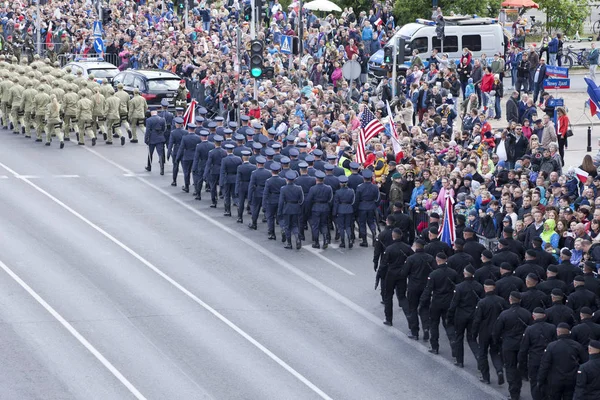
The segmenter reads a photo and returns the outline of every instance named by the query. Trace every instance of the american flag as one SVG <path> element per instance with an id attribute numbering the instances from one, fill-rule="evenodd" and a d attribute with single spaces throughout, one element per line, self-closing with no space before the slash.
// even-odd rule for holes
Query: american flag
<path id="1" fill-rule="evenodd" d="M 453 205 L 454 201 L 452 197 L 448 193 L 445 200 L 444 216 L 441 228 L 441 232 L 440 241 L 445 242 L 450 246 L 452 246 L 456 238 L 455 224 L 454 217 Z"/>
<path id="2" fill-rule="evenodd" d="M 361 123 L 361 128 L 359 134 L 356 161 L 362 165 L 366 159 L 366 152 L 365 148 L 367 143 L 385 130 L 384 126 L 381 123 L 369 109 L 365 107 L 360 117 Z"/>

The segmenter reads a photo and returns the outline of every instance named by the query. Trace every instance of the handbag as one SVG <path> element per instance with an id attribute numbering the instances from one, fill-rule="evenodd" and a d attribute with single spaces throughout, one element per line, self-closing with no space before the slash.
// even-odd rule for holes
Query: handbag
<path id="1" fill-rule="evenodd" d="M 572 130 L 572 128 L 570 125 L 569 128 L 566 133 L 566 138 L 572 137 L 574 134 Z"/>

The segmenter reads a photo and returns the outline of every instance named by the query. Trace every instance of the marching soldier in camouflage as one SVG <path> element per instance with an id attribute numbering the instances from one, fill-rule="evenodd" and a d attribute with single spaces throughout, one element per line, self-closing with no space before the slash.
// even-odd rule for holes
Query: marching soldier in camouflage
<path id="1" fill-rule="evenodd" d="M 62 124 L 61 113 L 61 105 L 56 95 L 53 94 L 50 96 L 51 100 L 47 107 L 47 111 L 46 115 L 47 119 L 46 132 L 47 139 L 46 146 L 49 146 L 52 135 L 54 135 L 58 138 L 60 145 L 60 149 L 64 149 L 64 136 L 63 132 L 61 128 Z"/>
<path id="2" fill-rule="evenodd" d="M 84 139 L 86 132 L 92 140 L 92 146 L 95 146 L 96 142 L 96 136 L 94 130 L 92 129 L 93 125 L 93 102 L 89 97 L 85 97 L 86 93 L 84 92 L 84 96 L 81 97 L 77 103 L 77 113 L 76 117 L 78 121 L 79 132 L 78 137 L 78 145 L 85 145 Z"/>
<path id="3" fill-rule="evenodd" d="M 132 143 L 138 143 L 137 134 L 137 129 L 139 125 L 143 137 L 145 137 L 145 125 L 146 114 L 148 107 L 145 99 L 140 96 L 139 89 L 135 88 L 133 92 L 134 94 L 133 98 L 129 102 L 129 119 L 131 122 L 132 132 L 133 138 L 129 141 Z"/>
<path id="4" fill-rule="evenodd" d="M 114 89 L 111 85 L 108 79 L 102 79 L 101 82 L 100 89 L 100 93 L 107 99 L 115 93 Z"/>
<path id="5" fill-rule="evenodd" d="M 116 95 L 112 87 L 108 86 L 108 88 L 113 92 L 110 95 L 107 90 L 105 92 L 107 93 L 105 101 L 106 110 L 106 125 L 108 133 L 108 139 L 105 144 L 109 145 L 112 144 L 112 138 L 115 136 L 120 139 L 121 145 L 125 145 L 125 137 L 121 133 L 120 124 L 121 126 L 120 113 L 119 114 L 121 101 Z M 114 127 L 120 127 L 115 130 Z"/>
<path id="6" fill-rule="evenodd" d="M 83 78 L 81 70 L 77 70 L 76 73 L 76 78 L 74 79 L 74 83 L 81 89 L 83 89 L 85 87 L 87 87 L 87 81 Z"/>
<path id="7" fill-rule="evenodd" d="M 64 114 L 64 122 L 63 124 L 65 136 L 65 141 L 70 141 L 70 132 L 72 127 L 78 137 L 80 132 L 77 123 L 77 104 L 79 100 L 79 96 L 75 91 L 79 88 L 73 83 L 65 85 L 66 91 L 65 95 L 63 98 L 62 111 Z"/>
<path id="8" fill-rule="evenodd" d="M 94 88 L 95 92 L 92 97 L 93 107 L 93 130 L 97 133 L 99 129 L 102 134 L 105 141 L 107 141 L 108 138 L 106 126 L 106 121 L 105 98 L 100 92 L 100 85 Z"/>
<path id="9" fill-rule="evenodd" d="M 45 130 L 46 118 L 46 114 L 48 105 L 51 99 L 48 93 L 47 89 L 47 85 L 41 84 L 38 88 L 38 92 L 34 98 L 35 118 L 36 142 L 42 142 L 42 134 Z M 50 144 L 51 138 L 50 134 L 47 134 L 47 140 L 46 145 L 49 146 Z"/>
<path id="10" fill-rule="evenodd" d="M 35 111 L 35 106 L 34 99 L 38 92 L 34 87 L 34 81 L 31 77 L 27 81 L 22 95 L 20 109 L 24 111 L 23 124 L 26 139 L 31 137 L 31 131 L 34 124 L 33 116 Z M 31 76 L 34 75 L 30 72 Z"/>
<path id="11" fill-rule="evenodd" d="M 119 131 L 121 131 L 121 128 L 124 128 L 128 134 L 130 140 L 132 136 L 131 128 L 128 121 L 129 115 L 129 106 L 130 96 L 123 89 L 123 84 L 119 83 L 117 86 L 118 91 L 114 94 L 120 101 L 120 107 L 119 111 L 120 117 L 121 122 L 120 123 Z M 119 136 L 122 136 L 121 132 L 119 132 Z"/>
<path id="12" fill-rule="evenodd" d="M 23 121 L 23 116 L 21 107 L 22 99 L 24 88 L 20 83 L 20 77 L 17 73 L 13 73 L 12 78 L 12 82 L 13 84 L 9 91 L 9 103 L 11 107 L 10 120 L 12 124 L 13 128 L 13 134 L 19 134 L 21 131 L 24 124 Z"/>
<path id="13" fill-rule="evenodd" d="M 9 122 L 10 106 L 9 100 L 10 96 L 10 88 L 12 84 L 10 77 L 12 73 L 9 68 L 9 71 L 4 72 L 3 79 L 0 83 L 0 109 L 2 116 L 2 125 L 3 129 L 8 129 Z"/>

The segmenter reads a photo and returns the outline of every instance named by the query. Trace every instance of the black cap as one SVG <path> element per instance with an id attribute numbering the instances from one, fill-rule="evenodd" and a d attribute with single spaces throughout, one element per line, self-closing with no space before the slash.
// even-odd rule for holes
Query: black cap
<path id="1" fill-rule="evenodd" d="M 600 350 L 600 340 L 590 340 L 589 345 L 589 347 L 591 347 L 595 349 Z"/>
<path id="2" fill-rule="evenodd" d="M 563 297 L 564 297 L 564 295 L 563 291 L 559 288 L 553 288 L 551 292 L 552 296 Z"/>
<path id="3" fill-rule="evenodd" d="M 470 264 L 468 264 L 468 265 L 464 267 L 464 271 L 465 271 L 471 274 L 472 276 L 475 272 L 475 268 Z"/>
<path id="4" fill-rule="evenodd" d="M 541 237 L 535 237 L 531 239 L 533 240 L 531 241 L 535 242 L 542 243 L 543 241 Z"/>
<path id="5" fill-rule="evenodd" d="M 536 251 L 532 249 L 528 249 L 526 252 L 526 256 L 527 255 L 531 257 L 536 258 Z"/>
<path id="6" fill-rule="evenodd" d="M 567 248 L 563 248 L 561 251 L 561 255 L 564 255 L 568 257 L 571 257 L 572 255 L 571 251 Z"/>
<path id="7" fill-rule="evenodd" d="M 499 244 L 502 244 L 504 246 L 509 246 L 509 243 L 507 239 L 503 238 L 502 237 L 499 241 Z"/>
<path id="8" fill-rule="evenodd" d="M 565 329 L 570 330 L 570 325 L 564 322 L 562 322 L 557 325 L 558 330 L 559 329 Z"/>
<path id="9" fill-rule="evenodd" d="M 581 282 L 585 282 L 584 277 L 580 275 L 579 275 L 575 277 L 574 280 L 574 281 Z"/>
<path id="10" fill-rule="evenodd" d="M 585 306 L 580 309 L 580 314 L 591 315 L 593 315 L 593 313 L 590 307 Z"/>
<path id="11" fill-rule="evenodd" d="M 482 253 L 482 254 L 486 259 L 491 260 L 493 257 L 493 255 L 491 251 L 487 249 L 485 249 Z"/>
<path id="12" fill-rule="evenodd" d="M 514 299 L 521 300 L 521 293 L 517 291 L 513 291 L 510 293 L 510 297 Z"/>
<path id="13" fill-rule="evenodd" d="M 533 273 L 528 273 L 530 274 L 527 274 L 526 278 L 532 280 L 537 281 L 535 282 L 539 282 L 539 278 L 537 274 Z"/>
<path id="14" fill-rule="evenodd" d="M 508 226 L 510 227 L 503 228 L 505 229 L 503 231 L 508 234 L 513 234 L 514 231 L 512 227 Z"/>
<path id="15" fill-rule="evenodd" d="M 436 254 L 436 258 L 438 258 L 442 260 L 447 260 L 448 257 L 447 256 L 444 252 L 440 252 Z"/>
<path id="16" fill-rule="evenodd" d="M 439 227 L 433 226 L 429 228 L 429 233 L 436 235 L 440 234 L 439 233 L 438 228 Z"/>
<path id="17" fill-rule="evenodd" d="M 513 271 L 513 266 L 507 262 L 502 262 L 500 266 L 500 268 L 505 270 L 508 271 Z"/>
<path id="18" fill-rule="evenodd" d="M 440 215 L 438 213 L 434 212 L 430 214 L 430 218 L 434 218 L 439 219 L 440 217 Z"/>
<path id="19" fill-rule="evenodd" d="M 487 279 L 484 281 L 484 285 L 487 286 L 494 286 L 495 288 L 496 284 L 495 281 L 491 279 Z"/>
<path id="20" fill-rule="evenodd" d="M 540 307 L 536 307 L 533 311 L 534 314 L 545 314 L 545 310 L 544 309 Z"/>
<path id="21" fill-rule="evenodd" d="M 459 246 L 464 246 L 465 243 L 464 239 L 460 238 L 458 238 L 455 240 L 455 244 Z"/>
<path id="22" fill-rule="evenodd" d="M 475 233 L 475 231 L 470 227 L 466 227 L 463 231 L 463 233 Z"/>
<path id="23" fill-rule="evenodd" d="M 399 228 L 394 228 L 392 232 L 392 233 L 397 235 L 402 236 L 402 230 Z"/>
<path id="24" fill-rule="evenodd" d="M 427 244 L 427 243 L 424 239 L 420 238 L 419 238 L 415 240 L 415 244 L 416 243 L 422 246 L 426 246 Z"/>
<path id="25" fill-rule="evenodd" d="M 552 264 L 547 267 L 547 271 L 555 273 L 559 272 L 558 271 L 557 265 Z"/>

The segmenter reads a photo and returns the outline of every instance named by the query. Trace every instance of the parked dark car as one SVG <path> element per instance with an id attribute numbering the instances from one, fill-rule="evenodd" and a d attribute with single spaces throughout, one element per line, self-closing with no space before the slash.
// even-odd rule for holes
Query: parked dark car
<path id="1" fill-rule="evenodd" d="M 112 82 L 115 87 L 120 83 L 122 83 L 126 92 L 132 95 L 135 88 L 139 88 L 140 95 L 146 99 L 148 105 L 160 105 L 162 99 L 167 98 L 170 103 L 170 108 L 174 108 L 174 98 L 177 92 L 181 78 L 177 75 L 171 72 L 163 70 L 135 70 L 129 69 L 119 73 L 114 77 Z"/>

